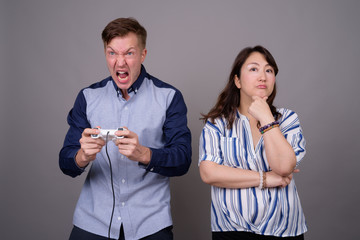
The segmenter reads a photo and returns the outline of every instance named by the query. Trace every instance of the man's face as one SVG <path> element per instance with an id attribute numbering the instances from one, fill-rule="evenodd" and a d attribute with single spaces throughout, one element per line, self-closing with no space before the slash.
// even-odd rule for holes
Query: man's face
<path id="1" fill-rule="evenodd" d="M 106 58 L 107 66 L 112 77 L 119 88 L 122 92 L 124 98 L 128 99 L 127 91 L 137 79 L 140 74 L 141 69 L 141 65 L 145 59 L 147 53 L 146 49 L 141 47 L 137 37 L 135 33 L 130 32 L 130 33 L 123 37 L 116 37 L 111 40 L 110 43 L 105 46 L 105 54 Z"/>

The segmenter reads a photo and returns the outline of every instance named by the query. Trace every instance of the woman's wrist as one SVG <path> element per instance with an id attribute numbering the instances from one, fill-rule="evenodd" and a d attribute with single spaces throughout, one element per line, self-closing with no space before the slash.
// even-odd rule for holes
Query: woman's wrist
<path id="1" fill-rule="evenodd" d="M 268 131 L 272 129 L 272 128 L 279 127 L 279 123 L 278 121 L 274 121 L 270 123 L 262 126 L 262 127 L 259 128 L 259 132 L 262 134 L 263 134 Z"/>
<path id="2" fill-rule="evenodd" d="M 274 117 L 272 116 L 267 116 L 269 117 L 265 117 L 264 119 L 259 120 L 261 126 L 264 126 L 271 123 L 275 121 Z"/>

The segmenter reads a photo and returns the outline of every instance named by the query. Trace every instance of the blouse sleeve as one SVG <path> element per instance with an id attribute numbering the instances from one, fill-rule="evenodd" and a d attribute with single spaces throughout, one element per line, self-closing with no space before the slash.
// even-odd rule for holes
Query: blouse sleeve
<path id="1" fill-rule="evenodd" d="M 220 140 L 221 136 L 219 128 L 215 125 L 209 122 L 207 122 L 204 127 L 201 133 L 199 142 L 199 164 L 201 163 L 200 162 L 206 160 L 214 162 L 218 164 L 223 164 L 223 159 L 221 150 L 220 145 Z"/>
<path id="2" fill-rule="evenodd" d="M 286 139 L 292 147 L 295 153 L 297 162 L 296 166 L 298 166 L 304 157 L 306 152 L 305 147 L 306 143 L 300 123 L 298 116 L 296 113 L 290 110 L 284 110 L 283 116 L 281 117 L 280 124 L 280 129 Z"/>

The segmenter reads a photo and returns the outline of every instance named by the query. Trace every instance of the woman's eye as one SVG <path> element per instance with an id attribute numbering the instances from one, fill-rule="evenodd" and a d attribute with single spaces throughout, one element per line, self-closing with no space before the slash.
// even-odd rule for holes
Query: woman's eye
<path id="1" fill-rule="evenodd" d="M 250 71 L 257 71 L 257 69 L 255 68 L 250 68 Z"/>
<path id="2" fill-rule="evenodd" d="M 266 72 L 271 73 L 273 73 L 273 70 L 271 69 L 267 69 Z"/>

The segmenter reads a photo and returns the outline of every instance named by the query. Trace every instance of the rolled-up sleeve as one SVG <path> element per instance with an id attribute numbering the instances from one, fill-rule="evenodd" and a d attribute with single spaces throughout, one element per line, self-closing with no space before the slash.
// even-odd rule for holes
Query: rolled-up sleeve
<path id="1" fill-rule="evenodd" d="M 303 135 L 303 133 L 298 116 L 295 112 L 289 111 L 284 114 L 280 123 L 280 128 L 283 134 L 289 143 L 292 147 L 295 153 L 296 157 L 297 164 L 296 165 L 298 166 L 305 156 L 306 150 L 305 151 L 306 141 Z"/>
<path id="2" fill-rule="evenodd" d="M 199 164 L 201 163 L 200 162 L 206 160 L 214 162 L 218 164 L 222 164 L 223 162 L 222 151 L 221 153 L 220 143 L 221 135 L 220 137 L 219 129 L 213 124 L 208 121 L 205 125 L 200 136 L 199 142 Z"/>

